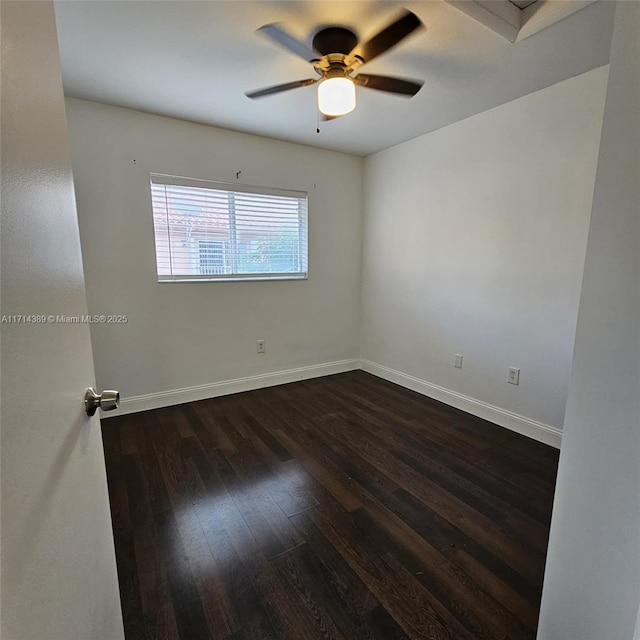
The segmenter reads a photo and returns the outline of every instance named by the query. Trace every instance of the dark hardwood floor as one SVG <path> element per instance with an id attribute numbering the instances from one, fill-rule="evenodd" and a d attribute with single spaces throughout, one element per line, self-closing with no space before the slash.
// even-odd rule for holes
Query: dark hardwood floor
<path id="1" fill-rule="evenodd" d="M 535 636 L 558 455 L 556 450 L 359 371 L 105 420 L 102 424 L 122 605 L 127 639 L 237 640 L 244 639 L 307 640 L 336 639 L 534 640 Z"/>

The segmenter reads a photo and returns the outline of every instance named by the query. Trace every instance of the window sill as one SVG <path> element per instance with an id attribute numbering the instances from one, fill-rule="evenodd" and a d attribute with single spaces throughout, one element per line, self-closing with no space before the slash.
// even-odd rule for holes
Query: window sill
<path id="1" fill-rule="evenodd" d="M 158 283 L 178 283 L 217 282 L 236 282 L 259 281 L 275 281 L 308 280 L 308 273 L 302 274 L 280 274 L 276 275 L 272 274 L 266 275 L 227 275 L 223 277 L 213 277 L 205 276 L 201 277 L 187 276 L 179 277 L 174 276 L 170 277 L 162 277 L 158 278 Z"/>

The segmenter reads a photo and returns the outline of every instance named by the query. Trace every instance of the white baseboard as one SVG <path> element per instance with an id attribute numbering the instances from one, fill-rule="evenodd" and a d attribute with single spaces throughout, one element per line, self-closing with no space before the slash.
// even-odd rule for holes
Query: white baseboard
<path id="1" fill-rule="evenodd" d="M 179 389 L 123 398 L 118 409 L 108 414 L 101 414 L 104 418 L 132 413 L 247 391 L 360 369 L 384 379 L 442 402 L 536 440 L 560 449 L 562 434 L 561 430 L 464 395 L 415 377 L 365 359 L 349 359 L 281 371 L 273 372 Z"/>
<path id="2" fill-rule="evenodd" d="M 125 398 L 121 400 L 119 408 L 107 414 L 100 414 L 104 418 L 159 408 L 267 387 L 355 370 L 359 369 L 359 359 L 348 359 L 287 370 L 268 373 L 185 388 L 177 389 Z"/>
<path id="3" fill-rule="evenodd" d="M 516 432 L 559 449 L 561 444 L 562 430 L 528 418 L 475 399 L 415 377 L 381 365 L 365 359 L 360 359 L 360 369 L 379 377 L 419 393 Z"/>

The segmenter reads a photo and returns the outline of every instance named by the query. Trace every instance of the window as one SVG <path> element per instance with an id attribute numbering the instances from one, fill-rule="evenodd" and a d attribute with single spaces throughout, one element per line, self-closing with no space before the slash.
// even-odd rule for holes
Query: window
<path id="1" fill-rule="evenodd" d="M 302 279 L 307 277 L 307 193 L 151 174 L 151 187 L 158 281 L 162 282 L 216 280 Z"/>

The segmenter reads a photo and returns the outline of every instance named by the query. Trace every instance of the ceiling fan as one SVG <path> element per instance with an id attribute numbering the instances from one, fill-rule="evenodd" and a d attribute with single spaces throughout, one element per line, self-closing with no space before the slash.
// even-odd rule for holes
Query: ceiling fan
<path id="1" fill-rule="evenodd" d="M 295 38 L 277 24 L 268 24 L 257 30 L 269 37 L 293 53 L 311 63 L 319 77 L 298 80 L 245 93 L 250 98 L 255 99 L 318 83 L 318 107 L 325 120 L 347 115 L 356 107 L 355 91 L 356 85 L 381 91 L 412 97 L 421 89 L 423 82 L 403 78 L 362 73 L 353 74 L 363 65 L 389 50 L 409 35 L 424 26 L 418 17 L 406 9 L 402 14 L 368 41 L 360 43 L 354 32 L 347 28 L 336 26 L 322 28 L 314 35 L 311 47 Z"/>

